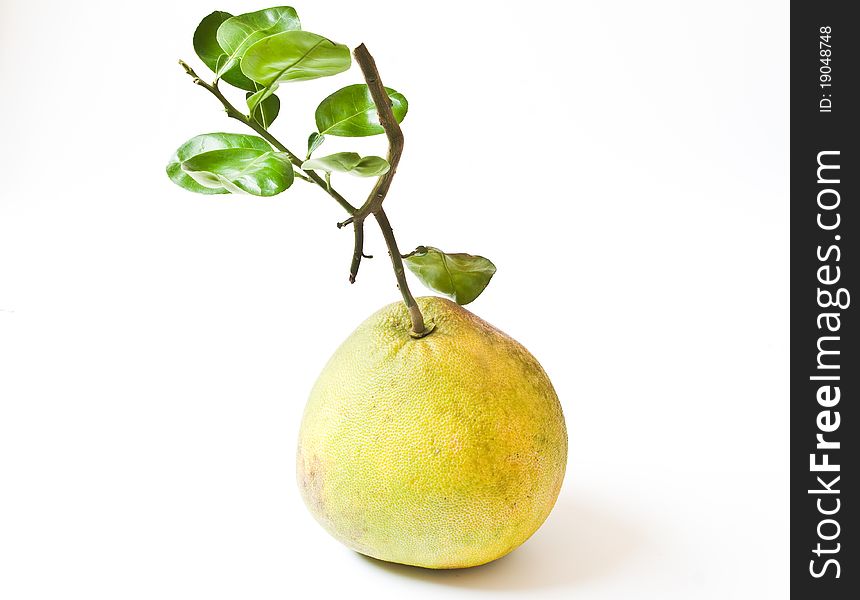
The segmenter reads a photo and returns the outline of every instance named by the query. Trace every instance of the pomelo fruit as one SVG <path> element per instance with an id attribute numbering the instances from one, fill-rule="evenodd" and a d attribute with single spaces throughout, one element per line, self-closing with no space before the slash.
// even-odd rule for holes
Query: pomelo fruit
<path id="1" fill-rule="evenodd" d="M 336 538 L 357 552 L 386 561 L 430 568 L 463 568 L 487 563 L 515 549 L 536 531 L 551 511 L 563 482 L 567 455 L 567 434 L 562 411 L 552 384 L 535 358 L 519 343 L 455 303 L 439 297 L 417 299 L 426 321 L 436 327 L 430 334 L 417 340 L 409 336 L 410 320 L 402 302 L 384 307 L 359 326 L 329 360 L 312 390 L 301 424 L 297 457 L 297 477 L 302 496 L 314 517 Z"/>

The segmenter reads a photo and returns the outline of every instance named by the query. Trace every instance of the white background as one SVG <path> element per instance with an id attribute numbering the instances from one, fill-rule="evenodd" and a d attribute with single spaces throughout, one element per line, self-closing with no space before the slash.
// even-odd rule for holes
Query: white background
<path id="1" fill-rule="evenodd" d="M 373 598 L 500 597 L 601 599 L 782 598 L 788 597 L 788 7 L 786 2 L 500 2 L 306 1 L 295 5 L 306 28 L 352 46 L 364 41 L 375 55 L 384 81 L 410 99 L 404 158 L 386 205 L 404 251 L 420 244 L 487 255 L 499 272 L 472 310 L 521 341 L 542 361 L 561 397 L 570 433 L 568 476 L 556 508 L 542 529 L 513 554 L 485 567 L 439 573 L 379 563 L 354 554 L 329 537 L 306 512 L 293 481 L 294 446 L 305 397 L 328 356 L 360 321 L 398 296 L 378 231 L 369 228 L 368 251 L 379 256 L 363 264 L 357 285 L 346 283 L 352 233 L 334 227 L 345 215 L 331 199 L 302 181 L 276 199 L 195 196 L 173 185 L 163 173 L 168 156 L 186 138 L 208 131 L 242 131 L 175 63 L 181 56 L 205 71 L 190 46 L 198 20 L 215 8 L 239 13 L 268 6 L 255 1 L 88 2 L 1 0 L 0 22 L 0 598 L 9 599 Z M 357 67 L 335 78 L 283 86 L 283 113 L 272 130 L 301 152 L 321 97 L 361 78 Z M 382 138 L 330 140 L 323 149 L 385 153 Z M 358 203 L 370 182 L 335 180 Z"/>

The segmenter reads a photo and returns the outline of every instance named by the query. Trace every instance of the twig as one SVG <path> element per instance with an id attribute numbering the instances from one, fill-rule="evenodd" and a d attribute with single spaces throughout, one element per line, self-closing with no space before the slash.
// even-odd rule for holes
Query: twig
<path id="1" fill-rule="evenodd" d="M 401 256 L 389 221 L 382 207 L 401 157 L 404 144 L 403 134 L 391 108 L 391 101 L 382 82 L 374 60 L 363 43 L 352 51 L 360 67 L 377 110 L 379 121 L 385 132 L 389 142 L 388 161 L 390 169 L 379 178 L 367 200 L 354 215 L 356 241 L 352 273 L 357 273 L 362 253 L 363 235 L 363 222 L 367 215 L 373 214 L 382 231 L 393 266 L 398 287 L 408 310 L 412 326 L 410 334 L 414 337 L 422 337 L 430 332 L 425 325 L 422 313 L 409 289 Z"/>
<path id="2" fill-rule="evenodd" d="M 314 183 L 313 180 L 302 172 L 294 168 L 294 176 L 311 183 Z"/>
<path id="3" fill-rule="evenodd" d="M 383 209 L 379 207 L 374 216 L 379 225 L 386 243 L 394 270 L 398 286 L 409 314 L 412 325 L 411 336 L 417 338 L 423 337 L 431 332 L 433 327 L 426 327 L 423 316 L 408 287 L 406 279 L 404 266 L 397 245 L 393 230 Z"/>
<path id="4" fill-rule="evenodd" d="M 404 145 L 404 136 L 391 108 L 391 100 L 381 80 L 374 60 L 363 43 L 354 50 L 355 58 L 360 67 L 377 110 L 379 121 L 384 130 L 389 142 L 388 162 L 390 166 L 389 170 L 378 179 L 377 183 L 368 198 L 357 213 L 365 216 L 375 212 L 382 204 L 388 192 L 400 160 Z"/>
<path id="5" fill-rule="evenodd" d="M 358 220 L 353 222 L 354 230 L 354 249 L 350 268 L 349 281 L 351 284 L 355 282 L 362 257 L 364 256 L 363 248 L 364 236 L 364 220 Z"/>

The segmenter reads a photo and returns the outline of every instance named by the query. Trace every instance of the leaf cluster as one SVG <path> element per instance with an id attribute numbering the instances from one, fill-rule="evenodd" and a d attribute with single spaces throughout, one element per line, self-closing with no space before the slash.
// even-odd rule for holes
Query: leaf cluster
<path id="1" fill-rule="evenodd" d="M 328 136 L 351 138 L 378 135 L 384 133 L 371 92 L 367 84 L 352 84 L 338 89 L 320 102 L 314 113 L 316 130 L 309 135 L 305 160 L 301 161 L 268 132 L 280 113 L 281 103 L 277 94 L 284 85 L 337 75 L 348 70 L 352 62 L 349 47 L 303 29 L 298 14 L 293 7 L 280 6 L 234 16 L 226 11 L 214 11 L 201 21 L 193 34 L 193 48 L 200 59 L 214 74 L 213 83 L 204 85 L 228 106 L 228 114 L 245 122 L 262 136 L 218 132 L 198 135 L 185 142 L 174 153 L 167 166 L 167 174 L 172 181 L 186 190 L 201 194 L 244 194 L 267 197 L 283 193 L 299 178 L 321 184 L 317 171 L 325 174 L 325 185 L 331 193 L 331 173 L 342 173 L 362 177 L 382 177 L 390 171 L 389 161 L 379 156 L 361 156 L 353 151 L 312 158 Z M 471 302 L 483 291 L 496 269 L 486 258 L 464 254 L 447 254 L 435 248 L 420 246 L 416 251 L 404 257 L 408 268 L 430 288 L 447 295 L 462 305 Z M 244 92 L 248 113 L 237 117 L 238 112 L 224 98 L 219 88 L 222 82 Z M 406 98 L 394 89 L 385 88 L 394 117 L 399 124 L 403 121 L 409 108 Z M 384 98 L 381 87 L 375 91 Z"/>

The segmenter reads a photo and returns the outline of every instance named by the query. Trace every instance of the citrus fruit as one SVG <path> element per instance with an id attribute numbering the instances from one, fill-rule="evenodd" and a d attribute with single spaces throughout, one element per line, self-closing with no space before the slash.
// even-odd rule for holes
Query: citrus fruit
<path id="1" fill-rule="evenodd" d="M 547 518 L 559 493 L 566 467 L 567 437 L 563 414 L 553 386 L 536 359 L 519 343 L 455 303 L 440 297 L 417 299 L 426 321 L 434 327 L 430 334 L 418 339 L 409 336 L 410 320 L 403 302 L 386 306 L 361 324 L 331 357 L 314 386 L 302 420 L 297 457 L 297 479 L 302 496 L 314 517 L 336 538 L 358 552 L 381 560 L 431 568 L 460 568 L 479 565 L 501 557 L 522 544 Z"/>

